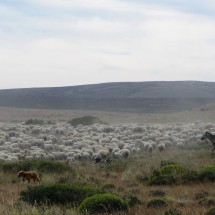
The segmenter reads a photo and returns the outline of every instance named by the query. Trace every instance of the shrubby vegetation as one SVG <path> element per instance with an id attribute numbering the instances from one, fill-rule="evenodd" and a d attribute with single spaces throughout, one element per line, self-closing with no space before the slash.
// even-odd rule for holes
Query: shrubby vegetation
<path id="1" fill-rule="evenodd" d="M 89 214 L 108 213 L 123 211 L 128 211 L 128 203 L 121 198 L 121 197 L 111 194 L 98 194 L 91 197 L 86 198 L 80 205 L 78 208 L 78 211 L 82 213 Z"/>
<path id="2" fill-rule="evenodd" d="M 203 167 L 198 170 L 195 170 L 189 169 L 182 165 L 178 164 L 171 164 L 169 165 L 163 166 L 159 169 L 154 171 L 152 175 L 148 178 L 146 178 L 145 182 L 148 182 L 149 185 L 159 185 L 182 184 L 192 182 L 197 182 L 206 180 L 207 181 L 215 181 L 215 166 L 209 166 Z"/>
<path id="3" fill-rule="evenodd" d="M 215 215 L 215 207 L 213 208 L 211 208 L 208 212 L 207 211 L 205 215 Z"/>
<path id="4" fill-rule="evenodd" d="M 147 207 L 151 208 L 155 208 L 164 207 L 168 206 L 168 204 L 165 199 L 159 198 L 155 198 L 157 199 L 152 199 L 148 201 L 147 206 Z"/>
<path id="5" fill-rule="evenodd" d="M 15 173 L 22 170 L 24 171 L 35 170 L 46 173 L 53 172 L 57 173 L 65 171 L 74 171 L 74 170 L 62 163 L 55 161 L 43 161 L 37 160 L 39 161 L 25 161 L 10 163 L 6 163 L 2 164 L 2 168 L 3 172 L 11 172 Z"/>
<path id="6" fill-rule="evenodd" d="M 90 185 L 84 184 L 86 185 L 74 185 L 58 183 L 58 184 L 49 185 L 45 185 L 30 187 L 29 186 L 27 190 L 21 192 L 20 196 L 21 200 L 34 204 L 36 203 L 41 205 L 42 204 L 64 204 L 77 205 L 81 203 L 84 199 L 91 196 L 95 194 L 101 193 L 102 191 L 93 187 Z"/>
<path id="7" fill-rule="evenodd" d="M 49 125 L 54 124 L 54 122 L 50 120 L 46 121 L 45 121 L 42 119 L 29 119 L 25 121 L 24 124 L 27 125 L 38 125 L 51 124 Z"/>
<path id="8" fill-rule="evenodd" d="M 74 118 L 71 120 L 67 122 L 70 124 L 70 125 L 75 127 L 79 125 L 92 125 L 98 123 L 103 123 L 98 117 L 90 116 L 82 116 L 84 117 Z"/>
<path id="9" fill-rule="evenodd" d="M 182 215 L 182 212 L 179 210 L 175 208 L 171 208 L 165 212 L 164 215 Z"/>

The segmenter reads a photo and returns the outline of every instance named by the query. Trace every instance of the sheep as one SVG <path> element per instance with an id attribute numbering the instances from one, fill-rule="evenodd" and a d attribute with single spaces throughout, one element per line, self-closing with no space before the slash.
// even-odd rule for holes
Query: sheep
<path id="1" fill-rule="evenodd" d="M 109 150 L 102 149 L 104 150 L 99 150 L 98 153 L 99 153 L 102 158 L 103 156 L 103 158 L 108 156 L 109 154 Z"/>
<path id="2" fill-rule="evenodd" d="M 40 182 L 40 178 L 38 173 L 34 171 L 26 171 L 28 172 L 23 171 L 19 171 L 17 174 L 18 179 L 19 178 L 22 177 L 23 183 L 25 180 L 29 180 L 28 181 L 29 184 L 32 178 L 35 184 L 35 182 L 41 183 Z"/>
<path id="3" fill-rule="evenodd" d="M 164 150 L 166 146 L 165 147 L 165 143 L 159 143 L 157 147 L 158 147 L 158 149 L 160 152 Z"/>
<path id="4" fill-rule="evenodd" d="M 126 158 L 128 158 L 131 153 L 130 150 L 126 149 L 123 149 L 119 151 L 121 155 L 121 157 Z"/>

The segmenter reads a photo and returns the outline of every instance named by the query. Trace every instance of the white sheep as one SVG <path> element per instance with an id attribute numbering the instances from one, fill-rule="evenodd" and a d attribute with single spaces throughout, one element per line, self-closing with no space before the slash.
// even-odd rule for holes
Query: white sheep
<path id="1" fill-rule="evenodd" d="M 159 143 L 157 147 L 158 147 L 158 149 L 160 152 L 164 150 L 166 146 L 164 142 L 160 143 Z"/>

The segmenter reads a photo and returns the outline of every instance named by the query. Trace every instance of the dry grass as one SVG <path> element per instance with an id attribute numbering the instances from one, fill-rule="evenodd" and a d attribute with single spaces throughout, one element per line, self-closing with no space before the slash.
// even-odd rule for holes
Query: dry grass
<path id="1" fill-rule="evenodd" d="M 39 119 L 55 121 L 67 121 L 73 118 L 89 115 L 95 116 L 108 123 L 161 123 L 184 122 L 186 123 L 199 121 L 208 122 L 215 122 L 215 109 L 213 108 L 206 111 L 201 111 L 200 109 L 196 109 L 182 112 L 174 113 L 156 113 L 152 114 L 146 113 L 137 113 L 115 112 L 89 111 L 81 110 L 60 110 L 38 109 L 11 108 L 4 107 L 0 107 L 0 122 L 17 122 L 24 121 L 30 119 Z"/>
<path id="2" fill-rule="evenodd" d="M 211 153 L 207 147 L 196 145 L 194 143 L 193 147 L 187 146 L 182 151 L 173 147 L 162 152 L 154 151 L 151 156 L 145 152 L 141 152 L 125 161 L 127 164 L 124 169 L 113 171 L 99 165 L 95 165 L 93 161 L 84 161 L 76 163 L 72 168 L 76 169 L 77 174 L 76 179 L 73 179 L 68 172 L 66 172 L 60 175 L 54 173 L 52 174 L 43 174 L 42 183 L 54 183 L 60 180 L 65 179 L 70 182 L 75 180 L 80 181 L 87 182 L 99 187 L 103 186 L 105 184 L 112 184 L 115 188 L 110 191 L 120 195 L 130 194 L 138 197 L 142 201 L 142 205 L 137 205 L 131 208 L 128 215 L 140 215 L 144 214 L 149 215 L 162 215 L 169 208 L 178 208 L 183 214 L 190 215 L 202 215 L 211 207 L 199 205 L 195 195 L 203 190 L 209 192 L 209 197 L 215 199 L 215 183 L 213 182 L 196 183 L 184 185 L 158 186 L 148 186 L 142 183 L 137 180 L 137 175 L 142 174 L 150 174 L 151 169 L 159 167 L 161 161 L 166 160 L 178 162 L 193 168 L 198 168 L 205 165 L 214 164 L 214 157 L 211 156 Z M 50 207 L 46 206 L 40 207 L 33 207 L 27 204 L 18 201 L 20 191 L 26 189 L 28 185 L 17 180 L 15 175 L 1 173 L 0 178 L 0 214 L 8 215 L 15 214 L 30 214 L 34 215 L 39 214 L 46 214 L 50 215 L 59 214 L 77 215 L 73 208 L 67 207 L 56 206 Z M 168 203 L 168 207 L 166 208 L 152 209 L 147 207 L 147 203 L 150 199 L 154 198 L 150 192 L 154 190 L 160 190 L 165 192 L 165 198 Z"/>
<path id="3" fill-rule="evenodd" d="M 137 175 L 147 175 L 151 173 L 152 169 L 159 167 L 161 161 L 164 160 L 174 161 L 195 169 L 205 165 L 214 164 L 215 158 L 211 153 L 210 147 L 194 144 L 188 145 L 182 150 L 173 147 L 162 152 L 154 151 L 151 156 L 145 152 L 141 152 L 125 161 L 127 165 L 124 169 L 116 171 L 110 171 L 95 164 L 91 161 L 75 163 L 73 167 L 77 173 L 77 178 L 73 180 L 84 181 L 93 184 L 96 186 L 101 186 L 105 184 L 112 184 L 116 188 L 111 191 L 120 195 L 128 193 L 139 197 L 142 203 L 131 208 L 128 215 L 162 215 L 167 208 L 161 209 L 155 209 L 147 208 L 147 203 L 149 199 L 153 198 L 150 191 L 155 190 L 163 190 L 166 194 L 166 198 L 169 204 L 168 208 L 176 208 L 182 211 L 184 215 L 203 215 L 210 207 L 200 205 L 195 197 L 196 194 L 202 190 L 207 191 L 210 198 L 215 198 L 215 183 L 211 182 L 197 183 L 185 185 L 159 186 L 148 186 L 141 183 L 137 180 Z M 123 123 L 127 122 L 134 123 L 156 123 L 179 122 L 193 122 L 198 121 L 211 122 L 215 122 L 215 114 L 214 110 L 204 111 L 196 110 L 178 113 L 162 114 L 153 114 L 109 113 L 94 111 L 52 110 L 39 110 L 27 109 L 5 108 L 0 108 L 0 121 L 5 122 L 18 122 L 27 120 L 31 118 L 35 118 L 47 120 L 66 121 L 73 118 L 85 115 L 92 115 L 98 117 L 102 120 L 111 123 Z M 19 181 L 14 174 L 4 174 L 0 171 L 0 214 L 9 215 L 61 215 L 78 215 L 71 207 L 54 206 L 50 207 L 45 205 L 41 207 L 34 207 L 22 202 L 18 201 L 20 191 L 27 189 L 28 185 Z M 42 182 L 47 184 L 54 183 L 65 178 L 73 181 L 68 172 L 60 175 L 55 173 L 51 174 L 43 174 Z"/>

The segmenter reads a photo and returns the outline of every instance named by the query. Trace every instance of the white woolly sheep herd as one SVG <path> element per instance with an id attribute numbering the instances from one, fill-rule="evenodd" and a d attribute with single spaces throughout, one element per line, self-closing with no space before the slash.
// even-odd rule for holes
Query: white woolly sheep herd
<path id="1" fill-rule="evenodd" d="M 40 159 L 55 160 L 67 160 L 70 164 L 78 160 L 113 157 L 120 158 L 126 158 L 142 150 L 147 151 L 152 154 L 154 150 L 162 151 L 169 147 L 173 146 L 183 148 L 184 144 L 188 144 L 191 142 L 198 142 L 205 131 L 207 130 L 215 134 L 215 124 L 210 123 L 206 124 L 202 122 L 196 122 L 194 123 L 182 123 L 160 124 L 113 124 L 109 125 L 105 124 L 96 124 L 89 126 L 85 126 L 81 125 L 74 127 L 67 123 L 58 123 L 51 125 L 25 125 L 25 123 L 12 124 L 0 123 L 0 162 L 15 162 L 21 160 L 36 160 Z"/>

